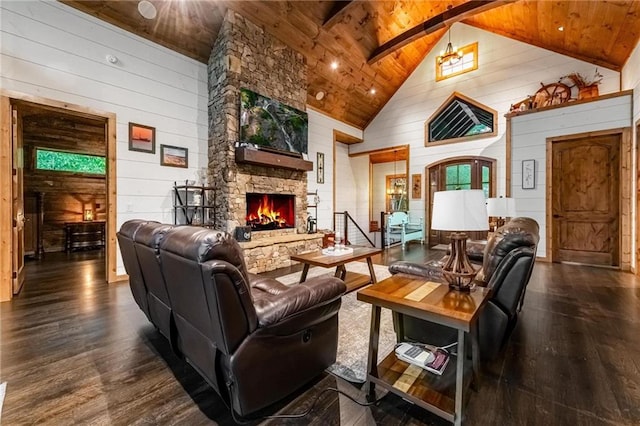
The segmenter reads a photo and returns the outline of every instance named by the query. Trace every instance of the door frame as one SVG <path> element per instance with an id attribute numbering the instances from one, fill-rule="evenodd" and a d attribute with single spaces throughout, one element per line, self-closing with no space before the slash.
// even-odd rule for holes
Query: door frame
<path id="1" fill-rule="evenodd" d="M 635 257 L 635 274 L 640 276 L 640 202 L 640 173 L 637 172 L 640 170 L 640 118 L 635 124 L 635 140 L 634 149 L 636 153 L 636 171 L 635 194 L 636 198 L 635 209 L 635 219 L 636 223 L 635 232 L 635 246 L 636 250 Z"/>
<path id="2" fill-rule="evenodd" d="M 620 135 L 620 151 L 619 156 L 620 160 L 619 189 L 619 216 L 620 232 L 619 237 L 620 271 L 631 271 L 632 237 L 632 205 L 633 195 L 632 191 L 633 167 L 631 128 L 627 127 L 599 131 L 587 132 L 546 138 L 546 186 L 545 203 L 546 233 L 545 237 L 546 243 L 546 251 L 545 256 L 547 260 L 553 262 L 553 226 L 552 209 L 553 189 L 552 185 L 553 179 L 553 160 L 552 156 L 553 148 L 553 143 L 608 135 Z"/>
<path id="3" fill-rule="evenodd" d="M 2 89 L 0 93 L 0 188 L 2 192 L 0 199 L 0 302 L 11 300 L 12 296 L 12 261 L 11 256 L 12 248 L 12 196 L 11 191 L 12 167 L 11 118 L 10 112 L 12 104 L 18 104 L 18 110 L 20 102 L 27 102 L 35 104 L 39 107 L 73 115 L 89 116 L 97 116 L 106 119 L 105 127 L 107 168 L 106 191 L 107 212 L 105 265 L 106 269 L 106 281 L 110 283 L 118 281 L 123 277 L 117 275 L 116 266 L 116 203 L 117 199 L 116 182 L 116 114 L 60 101 Z"/>

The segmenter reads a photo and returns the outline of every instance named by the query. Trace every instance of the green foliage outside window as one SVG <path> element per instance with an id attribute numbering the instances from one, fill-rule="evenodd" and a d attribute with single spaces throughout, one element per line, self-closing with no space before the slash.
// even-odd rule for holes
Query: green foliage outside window
<path id="1" fill-rule="evenodd" d="M 461 165 L 454 165 L 446 167 L 446 182 L 445 184 L 446 190 L 471 189 L 471 165 L 467 164 Z"/>
<path id="2" fill-rule="evenodd" d="M 48 150 L 44 149 L 36 149 L 36 169 L 43 170 L 93 174 L 106 175 L 106 158 L 99 156 Z"/>

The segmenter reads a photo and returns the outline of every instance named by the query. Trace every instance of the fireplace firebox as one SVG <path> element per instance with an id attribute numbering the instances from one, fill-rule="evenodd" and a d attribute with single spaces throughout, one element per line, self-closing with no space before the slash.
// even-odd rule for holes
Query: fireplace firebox
<path id="1" fill-rule="evenodd" d="M 295 195 L 289 194 L 276 194 L 246 193 L 246 200 L 247 209 L 246 220 L 246 225 L 251 227 L 253 231 L 295 228 Z"/>

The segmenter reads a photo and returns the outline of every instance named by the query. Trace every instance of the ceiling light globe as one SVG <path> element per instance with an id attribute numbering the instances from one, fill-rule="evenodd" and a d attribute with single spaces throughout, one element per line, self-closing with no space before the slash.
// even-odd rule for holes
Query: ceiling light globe
<path id="1" fill-rule="evenodd" d="M 143 0 L 138 3 L 138 11 L 140 15 L 149 20 L 155 19 L 157 15 L 157 10 L 155 6 L 151 2 L 147 0 Z"/>

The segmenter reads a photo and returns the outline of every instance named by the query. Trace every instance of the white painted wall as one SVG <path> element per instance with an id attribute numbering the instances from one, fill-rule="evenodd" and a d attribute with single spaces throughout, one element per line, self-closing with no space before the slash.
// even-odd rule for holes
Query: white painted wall
<path id="1" fill-rule="evenodd" d="M 333 219 L 334 152 L 333 133 L 334 129 L 358 138 L 363 138 L 361 130 L 331 118 L 308 107 L 309 127 L 308 159 L 314 163 L 314 170 L 308 173 L 308 192 L 318 191 L 319 199 L 317 225 L 318 229 L 332 229 Z M 359 194 L 356 187 L 360 179 L 354 172 L 354 168 L 348 158 L 348 145 L 337 143 L 336 148 L 335 170 L 336 198 L 336 211 L 348 211 L 352 213 L 356 211 L 356 198 L 355 194 Z M 324 184 L 317 183 L 317 152 L 324 152 Z M 310 195 L 309 202 L 314 199 Z"/>
<path id="2" fill-rule="evenodd" d="M 3 1 L 0 5 L 1 18 L 0 49 L 0 81 L 3 89 L 88 107 L 117 114 L 117 227 L 130 218 L 142 218 L 171 223 L 173 219 L 171 193 L 174 181 L 196 178 L 198 169 L 207 165 L 207 74 L 205 65 L 138 37 L 57 2 L 25 1 Z M 156 127 L 156 154 L 128 151 L 128 122 Z M 189 149 L 189 169 L 160 166 L 160 144 L 180 146 Z M 106 59 L 107 53 L 119 58 L 116 64 L 109 63 Z M 121 258 L 118 258 L 118 274 L 124 274 Z"/>
<path id="3" fill-rule="evenodd" d="M 350 152 L 362 152 L 395 145 L 410 144 L 410 165 L 408 175 L 422 173 L 423 186 L 422 199 L 410 199 L 410 211 L 417 216 L 423 216 L 425 210 L 424 187 L 427 183 L 424 167 L 449 157 L 473 155 L 497 158 L 497 195 L 505 195 L 505 148 L 506 144 L 505 133 L 506 120 L 504 116 L 509 110 L 511 104 L 518 102 L 535 93 L 540 87 L 540 82 L 549 83 L 557 82 L 561 76 L 577 71 L 585 76 L 592 76 L 596 69 L 594 65 L 458 23 L 453 25 L 451 35 L 454 44 L 462 46 L 478 41 L 479 70 L 437 82 L 435 80 L 435 56 L 445 47 L 447 40 L 443 39 L 422 62 L 364 131 L 364 143 L 352 146 Z M 498 115 L 498 135 L 494 137 L 467 142 L 428 147 L 424 146 L 425 133 L 424 124 L 431 116 L 454 91 L 461 93 L 497 111 Z M 599 87 L 600 95 L 619 91 L 619 72 L 598 68 L 604 79 Z"/>

